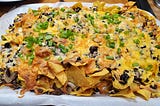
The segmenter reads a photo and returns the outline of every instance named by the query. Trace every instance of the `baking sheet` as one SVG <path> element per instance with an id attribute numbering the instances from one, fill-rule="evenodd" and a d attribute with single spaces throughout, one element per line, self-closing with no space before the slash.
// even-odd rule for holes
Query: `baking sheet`
<path id="1" fill-rule="evenodd" d="M 7 87 L 4 87 L 0 89 L 0 105 L 5 105 L 18 106 L 43 105 L 47 105 L 66 106 L 99 106 L 123 106 L 160 106 L 160 98 L 152 98 L 148 101 L 146 101 L 138 97 L 135 100 L 118 97 L 110 97 L 106 95 L 95 95 L 91 97 L 79 97 L 68 95 L 62 95 L 58 96 L 54 95 L 36 95 L 32 92 L 29 92 L 25 93 L 24 97 L 20 98 L 18 98 L 19 94 L 17 93 L 20 91 L 16 90 L 13 90 Z M 27 12 L 28 8 L 36 9 L 41 6 L 46 5 L 53 7 L 60 7 L 67 6 L 71 6 L 76 3 L 74 2 L 58 2 L 53 4 L 49 3 L 33 4 L 32 4 L 20 6 L 20 7 L 13 10 L 0 17 L 0 35 L 5 34 L 5 32 L 8 28 L 9 24 L 13 23 L 13 20 L 14 18 L 17 14 Z M 84 6 L 90 6 L 93 4 L 89 3 L 83 3 Z M 157 24 L 160 25 L 160 21 L 157 20 Z M 117 4 L 118 6 L 122 6 L 122 4 Z M 112 4 L 106 4 L 110 6 Z"/>

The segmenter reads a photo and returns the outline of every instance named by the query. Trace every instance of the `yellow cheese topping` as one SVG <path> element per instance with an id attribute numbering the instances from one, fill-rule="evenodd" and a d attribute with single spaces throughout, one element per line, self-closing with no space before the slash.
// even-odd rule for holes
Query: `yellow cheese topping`
<path id="1" fill-rule="evenodd" d="M 22 94 L 30 90 L 34 91 L 37 94 L 41 94 L 45 93 L 50 94 L 68 94 L 80 96 L 90 96 L 99 92 L 101 94 L 106 94 L 110 96 L 120 96 L 128 98 L 135 98 L 137 94 L 142 96 L 146 100 L 153 97 L 158 97 L 160 94 L 160 85 L 159 81 L 160 71 L 160 28 L 156 23 L 154 17 L 149 15 L 148 13 L 135 7 L 133 2 L 128 2 L 122 7 L 114 6 L 110 7 L 106 7 L 104 2 L 95 2 L 91 8 L 85 7 L 81 3 L 77 3 L 71 7 L 55 8 L 44 6 L 36 10 L 29 9 L 27 13 L 18 14 L 14 21 L 14 24 L 9 26 L 8 32 L 4 35 L 2 35 L 0 58 L 0 86 L 5 85 L 14 88 L 22 88 Z"/>

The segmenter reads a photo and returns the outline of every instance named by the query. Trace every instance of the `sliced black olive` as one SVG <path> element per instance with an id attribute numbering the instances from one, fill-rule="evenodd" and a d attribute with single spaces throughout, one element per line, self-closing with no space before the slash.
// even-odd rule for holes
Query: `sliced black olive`
<path id="1" fill-rule="evenodd" d="M 151 33 L 148 33 L 150 37 L 153 37 L 153 32 L 149 32 Z"/>
<path id="2" fill-rule="evenodd" d="M 148 77 L 144 82 L 148 83 L 149 81 Z"/>
<path id="3" fill-rule="evenodd" d="M 111 74 L 112 69 L 111 68 L 107 68 L 107 69 Z"/>
<path id="4" fill-rule="evenodd" d="M 53 19 L 51 17 L 46 20 L 49 22 L 51 22 Z"/>
<path id="5" fill-rule="evenodd" d="M 129 80 L 129 75 L 125 72 L 120 76 L 120 80 L 119 83 L 123 84 L 127 84 L 128 78 Z"/>
<path id="6" fill-rule="evenodd" d="M 152 57 L 153 60 L 156 60 L 157 57 L 153 56 L 155 57 Z"/>
<path id="7" fill-rule="evenodd" d="M 93 53 L 98 51 L 98 47 L 96 46 L 91 46 L 89 49 L 89 50 L 92 55 Z"/>
<path id="8" fill-rule="evenodd" d="M 14 80 L 16 79 L 18 73 L 16 72 L 9 72 L 11 71 L 7 68 L 4 73 L 3 78 L 6 83 L 10 83 Z"/>
<path id="9" fill-rule="evenodd" d="M 9 42 L 8 42 L 4 44 L 4 47 L 7 48 L 11 48 L 11 46 Z"/>
<path id="10" fill-rule="evenodd" d="M 73 10 L 78 13 L 81 9 L 80 7 L 76 7 L 78 8 L 74 8 Z"/>
<path id="11" fill-rule="evenodd" d="M 15 24 L 10 24 L 9 27 L 9 29 L 12 29 L 14 25 Z"/>
<path id="12" fill-rule="evenodd" d="M 80 90 L 81 87 L 77 86 L 79 87 L 76 87 L 76 91 Z"/>
<path id="13" fill-rule="evenodd" d="M 142 49 L 146 48 L 146 45 L 145 45 L 140 48 Z"/>
<path id="14" fill-rule="evenodd" d="M 155 85 L 150 85 L 150 88 L 155 89 L 157 89 L 157 85 L 153 84 Z"/>
<path id="15" fill-rule="evenodd" d="M 87 18 L 87 14 L 84 14 L 84 17 Z"/>
<path id="16" fill-rule="evenodd" d="M 93 11 L 97 11 L 98 10 L 97 6 L 96 6 L 92 7 L 92 9 Z"/>
<path id="17" fill-rule="evenodd" d="M 47 16 L 51 15 L 48 13 L 42 13 L 42 15 Z"/>
<path id="18" fill-rule="evenodd" d="M 124 70 L 125 73 L 129 73 L 129 71 L 128 70 Z"/>
<path id="19" fill-rule="evenodd" d="M 3 72 L 3 70 L 4 69 L 0 68 L 0 72 Z"/>
<path id="20" fill-rule="evenodd" d="M 115 81 L 115 79 L 116 78 L 112 77 L 112 81 Z"/>
<path id="21" fill-rule="evenodd" d="M 7 63 L 12 63 L 14 61 L 11 59 L 9 59 Z"/>
<path id="22" fill-rule="evenodd" d="M 111 94 L 115 94 L 116 93 L 120 91 L 114 88 L 107 93 Z"/>
<path id="23" fill-rule="evenodd" d="M 139 81 L 141 82 L 140 75 L 140 71 L 139 73 L 138 68 L 134 68 L 134 74 L 135 72 L 134 80 Z"/>
<path id="24" fill-rule="evenodd" d="M 76 62 L 81 61 L 81 57 L 77 57 Z"/>
<path id="25" fill-rule="evenodd" d="M 8 78 L 9 76 L 10 78 L 11 74 L 9 69 L 6 69 L 5 74 L 6 74 Z"/>

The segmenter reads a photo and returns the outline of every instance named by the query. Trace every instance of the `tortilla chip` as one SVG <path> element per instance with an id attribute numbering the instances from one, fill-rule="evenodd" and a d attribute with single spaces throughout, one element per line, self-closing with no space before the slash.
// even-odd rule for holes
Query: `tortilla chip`
<path id="1" fill-rule="evenodd" d="M 66 72 L 68 80 L 69 81 L 77 85 L 78 86 L 85 87 L 89 85 L 89 82 L 85 76 L 85 75 L 84 71 L 79 69 L 78 67 L 72 66 L 67 70 L 66 71 Z"/>
<path id="2" fill-rule="evenodd" d="M 57 74 L 56 73 L 56 78 L 59 80 L 62 85 L 64 85 L 66 83 L 67 79 L 66 73 L 63 71 L 61 72 Z"/>
<path id="3" fill-rule="evenodd" d="M 41 77 L 43 78 L 38 79 L 36 86 L 35 85 L 34 89 L 37 95 L 38 94 L 42 94 L 46 92 L 50 92 L 54 91 L 52 87 L 53 83 L 53 80 L 50 80 L 50 79 L 46 77 Z M 39 91 L 40 89 L 41 91 L 42 92 Z"/>
<path id="4" fill-rule="evenodd" d="M 109 73 L 110 72 L 106 69 L 103 69 L 103 70 L 95 73 L 89 76 L 93 77 L 102 76 L 103 76 Z"/>
<path id="5" fill-rule="evenodd" d="M 57 74 L 63 71 L 64 69 L 62 65 L 61 64 L 57 64 L 52 62 L 48 62 L 49 67 L 53 70 L 55 74 Z"/>
<path id="6" fill-rule="evenodd" d="M 105 3 L 106 2 L 101 2 L 97 1 L 93 3 L 93 6 L 98 7 L 98 11 L 100 11 L 104 9 Z"/>
<path id="7" fill-rule="evenodd" d="M 145 100 L 149 100 L 151 96 L 151 92 L 149 90 L 145 89 L 141 89 L 137 91 L 137 93 L 143 96 Z"/>
<path id="8" fill-rule="evenodd" d="M 135 99 L 136 96 L 134 94 L 129 88 L 122 90 L 119 92 L 115 94 L 111 94 L 108 96 L 119 96 L 128 98 Z"/>
<path id="9" fill-rule="evenodd" d="M 84 91 L 83 90 L 75 91 L 76 92 L 71 92 L 70 94 L 78 96 L 91 96 L 93 94 L 93 90 L 92 89 L 88 89 Z"/>

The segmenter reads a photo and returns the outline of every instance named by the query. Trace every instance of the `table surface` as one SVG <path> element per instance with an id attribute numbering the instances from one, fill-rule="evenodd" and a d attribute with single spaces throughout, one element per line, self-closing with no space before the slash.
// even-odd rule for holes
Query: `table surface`
<path id="1" fill-rule="evenodd" d="M 5 5 L 3 2 L 3 6 L 0 2 L 0 16 L 1 16 L 10 10 L 11 10 L 19 6 L 24 4 L 37 3 L 53 3 L 61 1 L 68 2 L 76 1 L 77 3 L 77 1 L 86 2 L 93 2 L 98 0 L 25 0 L 23 2 L 9 3 L 10 4 L 5 3 Z M 160 20 L 160 8 L 156 7 L 153 1 L 154 0 L 148 0 L 149 3 L 152 9 L 156 16 L 156 18 Z M 102 1 L 108 3 L 125 3 L 129 0 L 100 0 L 98 1 Z"/>

